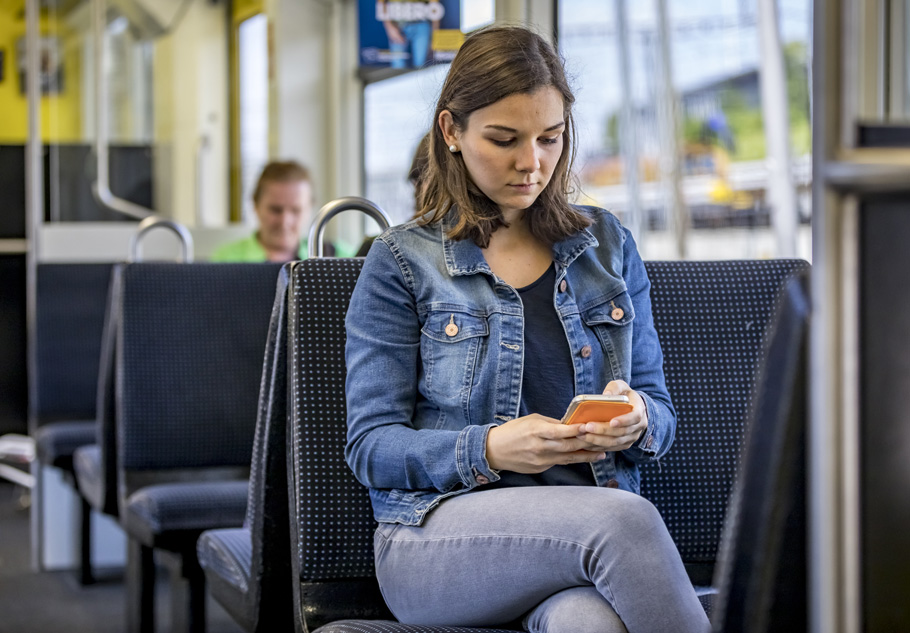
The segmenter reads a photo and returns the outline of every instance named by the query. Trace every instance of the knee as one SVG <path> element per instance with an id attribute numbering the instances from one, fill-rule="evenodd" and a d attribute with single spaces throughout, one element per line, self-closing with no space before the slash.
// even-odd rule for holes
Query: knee
<path id="1" fill-rule="evenodd" d="M 661 531 L 666 530 L 662 517 L 654 505 L 648 500 L 636 494 L 629 493 L 623 497 L 618 512 L 618 518 L 627 530 L 643 534 L 651 533 L 655 529 Z"/>
<path id="2" fill-rule="evenodd" d="M 524 624 L 530 633 L 627 633 L 627 630 L 606 599 L 602 597 L 594 587 L 573 587 L 552 595 L 532 610 L 525 619 Z"/>

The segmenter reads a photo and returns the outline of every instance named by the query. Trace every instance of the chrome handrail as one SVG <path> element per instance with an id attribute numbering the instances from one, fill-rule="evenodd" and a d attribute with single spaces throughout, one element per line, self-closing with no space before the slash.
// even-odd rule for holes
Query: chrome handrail
<path id="1" fill-rule="evenodd" d="M 361 211 L 369 216 L 380 225 L 381 231 L 391 227 L 391 222 L 386 212 L 373 202 L 361 197 L 350 196 L 333 200 L 322 207 L 310 227 L 308 239 L 308 258 L 323 257 L 323 236 L 327 223 L 336 215 L 344 211 L 351 210 Z"/>
<path id="2" fill-rule="evenodd" d="M 138 231 L 131 237 L 129 262 L 138 262 L 142 261 L 141 249 L 141 239 L 151 230 L 157 228 L 165 228 L 174 232 L 178 237 L 181 243 L 184 263 L 193 263 L 193 239 L 188 229 L 181 224 L 171 220 L 155 216 L 151 216 L 146 218 L 139 223 Z"/>
<path id="3" fill-rule="evenodd" d="M 140 220 L 155 215 L 153 210 L 118 197 L 111 192 L 109 184 L 109 153 L 107 127 L 108 120 L 107 87 L 107 78 L 105 73 L 106 51 L 104 34 L 106 22 L 107 0 L 92 0 L 92 10 L 94 44 L 95 132 L 95 147 L 97 174 L 92 189 L 97 201 L 106 208 Z"/>

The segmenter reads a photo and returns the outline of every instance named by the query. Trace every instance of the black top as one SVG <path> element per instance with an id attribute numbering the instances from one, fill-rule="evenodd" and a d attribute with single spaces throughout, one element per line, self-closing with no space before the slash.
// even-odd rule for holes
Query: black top
<path id="1" fill-rule="evenodd" d="M 554 295 L 556 283 L 555 265 L 551 264 L 543 276 L 531 284 L 517 290 L 523 303 L 524 321 L 524 365 L 519 415 L 524 416 L 535 413 L 560 420 L 574 394 L 574 367 L 567 337 L 554 305 Z M 556 466 L 536 475 L 521 474 L 508 471 L 501 471 L 501 479 L 491 486 L 498 487 L 537 485 L 594 485 L 593 471 L 588 463 Z"/>

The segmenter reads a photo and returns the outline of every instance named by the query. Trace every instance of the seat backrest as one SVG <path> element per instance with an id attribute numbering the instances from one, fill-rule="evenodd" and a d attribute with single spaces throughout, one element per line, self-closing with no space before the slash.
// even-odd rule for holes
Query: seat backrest
<path id="1" fill-rule="evenodd" d="M 117 454 L 121 500 L 139 487 L 155 483 L 210 477 L 222 479 L 249 476 L 263 356 L 279 264 L 211 264 L 135 263 L 124 267 L 116 355 L 116 394 Z"/>
<path id="2" fill-rule="evenodd" d="M 103 325 L 112 264 L 52 263 L 37 266 L 36 334 L 37 376 L 35 416 L 38 425 L 51 421 L 68 420 L 91 420 L 96 418 L 96 400 Z"/>
<path id="3" fill-rule="evenodd" d="M 118 503 L 116 445 L 116 396 L 115 387 L 116 365 L 116 345 L 121 297 L 123 264 L 115 264 L 111 269 L 103 328 L 96 395 L 97 442 L 100 450 L 103 496 L 102 512 L 115 517 L 119 516 Z"/>
<path id="4" fill-rule="evenodd" d="M 707 585 L 711 583 L 729 497 L 740 460 L 746 423 L 751 410 L 756 376 L 769 326 L 778 304 L 783 283 L 791 275 L 809 266 L 804 260 L 769 260 L 645 262 L 650 281 L 654 321 L 663 350 L 666 381 L 678 418 L 676 437 L 670 452 L 656 465 L 646 465 L 642 471 L 642 494 L 656 505 L 665 521 L 694 583 Z"/>
<path id="5" fill-rule="evenodd" d="M 719 632 L 768 633 L 775 631 L 806 631 L 808 626 L 806 468 L 807 389 L 807 366 L 810 311 L 808 275 L 803 274 L 788 281 L 766 347 L 755 395 L 755 405 L 749 421 L 742 463 L 730 502 L 715 581 L 720 593 L 712 615 L 714 630 Z"/>
<path id="6" fill-rule="evenodd" d="M 251 471 L 246 523 L 250 530 L 252 543 L 251 584 L 245 596 L 247 603 L 244 612 L 250 614 L 255 631 L 287 631 L 291 629 L 293 609 L 291 565 L 288 553 L 290 546 L 287 474 L 287 300 L 290 264 L 279 270 L 262 368 Z"/>
<path id="7" fill-rule="evenodd" d="M 375 525 L 367 489 L 357 481 L 345 460 L 344 449 L 346 439 L 345 364 L 345 315 L 363 260 L 353 259 L 310 259 L 294 265 L 291 276 L 288 313 L 289 325 L 289 433 L 288 474 L 291 495 L 291 553 L 294 577 L 301 582 L 294 596 L 297 609 L 297 630 L 312 630 L 325 623 L 344 618 L 384 619 L 390 616 L 379 593 L 375 575 L 372 544 Z"/>

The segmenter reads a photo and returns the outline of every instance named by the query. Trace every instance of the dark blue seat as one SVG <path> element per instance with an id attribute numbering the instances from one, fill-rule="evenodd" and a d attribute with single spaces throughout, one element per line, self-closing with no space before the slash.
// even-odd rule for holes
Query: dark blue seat
<path id="1" fill-rule="evenodd" d="M 286 430 L 287 374 L 287 299 L 289 267 L 284 267 L 279 273 L 262 370 L 245 527 L 205 531 L 199 538 L 196 551 L 211 594 L 246 631 L 261 633 L 292 630 L 293 609 L 290 561 L 287 554 L 290 545 L 287 482 Z"/>
<path id="2" fill-rule="evenodd" d="M 117 501 L 116 436 L 115 418 L 116 414 L 115 382 L 116 372 L 116 343 L 122 287 L 122 264 L 112 267 L 108 289 L 107 306 L 103 330 L 96 398 L 96 423 L 92 442 L 75 450 L 73 457 L 73 465 L 80 494 L 92 509 L 115 518 L 119 516 Z"/>
<path id="3" fill-rule="evenodd" d="M 62 468 L 65 479 L 75 486 L 80 495 L 80 559 L 79 580 L 84 586 L 94 581 L 91 559 L 91 504 L 79 484 L 75 465 L 77 452 L 97 442 L 102 416 L 101 404 L 110 392 L 114 331 L 113 320 L 118 269 L 118 264 L 43 264 L 38 267 L 38 369 L 36 450 L 39 463 Z"/>
<path id="4" fill-rule="evenodd" d="M 127 623 L 129 631 L 154 631 L 154 549 L 171 570 L 172 623 L 177 630 L 205 631 L 205 581 L 196 556 L 196 538 L 207 529 L 241 526 L 244 520 L 261 369 L 278 264 L 184 264 L 142 263 L 126 265 L 123 272 L 117 352 L 116 416 L 119 519 L 128 537 L 127 574 Z"/>
<path id="5" fill-rule="evenodd" d="M 386 633 L 487 633 L 507 630 L 452 627 L 414 627 L 396 623 L 381 597 L 375 575 L 372 544 L 375 525 L 367 491 L 356 479 L 344 460 L 346 425 L 344 342 L 344 319 L 351 294 L 362 266 L 361 258 L 348 259 L 312 259 L 297 263 L 292 268 L 288 313 L 289 331 L 289 445 L 288 480 L 291 508 L 291 556 L 294 582 L 295 630 L 301 633 L 316 630 L 320 633 L 358 633 L 365 630 Z"/>
<path id="6" fill-rule="evenodd" d="M 657 506 L 678 548 L 693 584 L 702 589 L 701 599 L 710 611 L 713 575 L 731 489 L 738 470 L 746 426 L 753 404 L 753 393 L 767 335 L 786 279 L 809 266 L 804 260 L 768 260 L 645 262 L 652 286 L 651 295 L 654 319 L 663 351 L 666 382 L 679 418 L 673 449 L 656 465 L 645 466 L 642 471 L 642 494 Z"/>
<path id="7" fill-rule="evenodd" d="M 715 584 L 720 589 L 712 622 L 716 631 L 761 633 L 808 630 L 806 431 L 808 424 L 808 343 L 810 323 L 810 308 L 808 274 L 803 274 L 788 281 L 768 339 L 743 450 L 743 458 L 729 507 L 720 558 L 715 575 Z"/>
<path id="8" fill-rule="evenodd" d="M 774 313 L 783 281 L 808 265 L 800 260 L 722 262 L 647 262 L 655 322 L 663 347 L 667 380 L 679 417 L 676 444 L 659 467 L 648 467 L 643 474 L 643 493 L 660 509 L 708 613 L 713 603 L 712 577 L 726 508 L 736 470 L 766 329 Z M 292 563 L 296 582 L 296 630 L 324 633 L 394 633 L 443 631 L 440 627 L 414 627 L 391 622 L 374 577 L 372 536 L 375 525 L 366 491 L 356 480 L 344 460 L 346 406 L 344 399 L 344 314 L 362 263 L 358 260 L 308 260 L 293 267 L 289 297 L 289 417 Z"/>
<path id="9" fill-rule="evenodd" d="M 37 309 L 36 332 L 37 380 L 34 408 L 36 427 L 33 432 L 36 444 L 36 455 L 40 463 L 63 469 L 68 479 L 72 482 L 73 452 L 80 446 L 92 443 L 95 438 L 96 401 L 102 334 L 112 264 L 61 264 L 40 264 L 37 269 Z"/>

